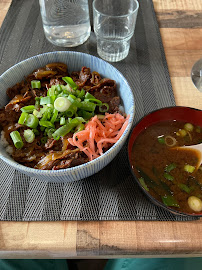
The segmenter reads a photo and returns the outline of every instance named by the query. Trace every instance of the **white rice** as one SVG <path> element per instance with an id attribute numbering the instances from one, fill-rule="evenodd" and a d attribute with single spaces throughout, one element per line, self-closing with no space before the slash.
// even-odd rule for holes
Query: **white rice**
<path id="1" fill-rule="evenodd" d="M 9 145 L 6 147 L 6 152 L 10 155 L 12 155 L 13 151 L 13 147 Z"/>
<path id="2" fill-rule="evenodd" d="M 3 131 L 1 131 L 0 144 L 4 147 L 5 147 L 7 153 L 10 155 L 13 153 L 13 149 L 12 146 L 10 146 L 5 137 L 5 132 Z"/>
<path id="3" fill-rule="evenodd" d="M 125 111 L 123 105 L 119 105 L 119 110 L 123 112 L 124 114 Z"/>

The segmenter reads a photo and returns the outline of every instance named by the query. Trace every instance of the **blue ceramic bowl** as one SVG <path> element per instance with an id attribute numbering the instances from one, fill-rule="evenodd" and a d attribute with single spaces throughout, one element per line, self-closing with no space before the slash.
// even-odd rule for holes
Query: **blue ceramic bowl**
<path id="1" fill-rule="evenodd" d="M 116 144 L 115 144 L 105 153 L 101 157 L 82 165 L 71 168 L 54 171 L 33 169 L 22 165 L 14 161 L 7 153 L 2 145 L 0 145 L 0 158 L 16 169 L 32 177 L 38 178 L 42 180 L 56 182 L 70 182 L 82 179 L 92 175 L 96 173 L 106 166 L 115 157 L 122 147 L 128 136 L 132 126 L 135 110 L 135 106 L 133 94 L 129 85 L 124 77 L 118 70 L 108 63 L 96 57 L 84 53 L 68 51 L 60 51 L 54 52 L 46 53 L 29 58 L 15 65 L 9 69 L 0 76 L 0 93 L 1 97 L 0 102 L 0 107 L 5 106 L 8 102 L 8 98 L 6 94 L 6 89 L 14 85 L 22 80 L 34 70 L 47 64 L 53 62 L 62 62 L 67 64 L 69 72 L 80 70 L 82 66 L 89 67 L 93 71 L 99 72 L 103 77 L 107 77 L 116 81 L 119 94 L 126 113 L 130 116 L 128 126 L 121 137 Z"/>

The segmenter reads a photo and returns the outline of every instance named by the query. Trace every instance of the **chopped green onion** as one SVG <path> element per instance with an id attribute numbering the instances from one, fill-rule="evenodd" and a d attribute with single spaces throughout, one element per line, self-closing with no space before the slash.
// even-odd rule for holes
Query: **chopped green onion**
<path id="1" fill-rule="evenodd" d="M 67 98 L 68 97 L 70 93 L 69 94 L 62 92 L 63 93 L 59 93 L 57 96 L 57 98 L 60 97 L 66 97 Z"/>
<path id="2" fill-rule="evenodd" d="M 62 137 L 64 136 L 71 131 L 75 126 L 75 124 L 70 123 L 66 123 L 68 124 L 64 125 L 56 130 L 52 135 L 55 140 L 59 140 L 61 136 Z"/>
<path id="3" fill-rule="evenodd" d="M 81 107 L 81 103 L 80 100 L 77 99 L 74 95 L 70 94 L 68 97 L 68 99 L 71 103 L 72 104 L 77 107 Z"/>
<path id="4" fill-rule="evenodd" d="M 46 116 L 46 112 L 48 108 L 47 105 L 43 105 L 43 109 L 42 107 L 38 112 L 38 110 L 34 110 L 33 112 L 33 116 L 34 115 L 38 118 L 40 118 L 44 116 L 44 113 Z"/>
<path id="5" fill-rule="evenodd" d="M 35 109 L 33 112 L 33 116 L 34 114 L 37 118 L 41 118 L 43 114 L 41 109 L 40 111 L 39 111 Z"/>
<path id="6" fill-rule="evenodd" d="M 78 124 L 86 122 L 83 117 L 76 117 L 70 121 L 70 123 L 74 123 L 78 125 Z"/>
<path id="7" fill-rule="evenodd" d="M 163 203 L 167 206 L 179 207 L 178 208 L 180 207 L 178 203 L 175 198 L 171 195 L 164 195 L 166 196 L 161 196 Z"/>
<path id="8" fill-rule="evenodd" d="M 78 115 L 82 117 L 86 120 L 92 119 L 91 118 L 95 115 L 94 114 L 86 111 L 80 110 L 78 111 Z"/>
<path id="9" fill-rule="evenodd" d="M 25 112 L 22 112 L 18 121 L 19 124 L 24 125 L 25 121 L 26 121 L 29 114 Z"/>
<path id="10" fill-rule="evenodd" d="M 78 95 L 79 95 L 81 91 L 79 90 L 77 90 L 74 92 L 78 99 Z"/>
<path id="11" fill-rule="evenodd" d="M 31 114 L 29 114 L 25 122 L 25 125 L 31 128 L 36 128 L 38 125 L 39 120 L 38 119 L 35 115 Z"/>
<path id="12" fill-rule="evenodd" d="M 40 97 L 36 96 L 35 99 L 35 101 L 40 101 Z"/>
<path id="13" fill-rule="evenodd" d="M 74 128 L 83 122 L 85 122 L 85 120 L 81 117 L 76 117 L 73 119 L 68 123 L 57 129 L 52 135 L 55 140 L 57 140 L 61 137 L 65 136 L 68 133 Z"/>
<path id="14" fill-rule="evenodd" d="M 55 100 L 54 105 L 54 107 L 57 111 L 62 112 L 66 111 L 67 110 L 68 110 L 71 105 L 71 102 L 67 99 L 69 98 L 63 97 L 59 97 Z"/>
<path id="15" fill-rule="evenodd" d="M 97 99 L 93 98 L 95 99 L 84 99 L 84 101 L 91 102 L 96 104 L 100 106 L 101 107 L 103 105 L 101 101 Z"/>
<path id="16" fill-rule="evenodd" d="M 54 128 L 55 127 L 54 124 L 49 121 L 40 120 L 39 122 L 40 126 L 45 127 L 49 127 L 47 128 L 51 127 Z"/>
<path id="17" fill-rule="evenodd" d="M 61 85 L 57 85 L 56 84 L 55 89 L 57 92 L 57 93 L 61 93 L 62 91 L 62 86 Z"/>
<path id="18" fill-rule="evenodd" d="M 85 99 L 95 99 L 95 97 L 91 94 L 88 92 L 85 94 Z"/>
<path id="19" fill-rule="evenodd" d="M 159 181 L 161 182 L 159 182 L 162 188 L 163 188 L 167 195 L 169 192 L 169 194 L 173 194 L 173 193 L 170 188 L 166 183 L 161 180 Z"/>
<path id="20" fill-rule="evenodd" d="M 149 189 L 145 182 L 143 177 L 140 177 L 139 180 L 140 184 L 142 185 L 145 190 L 149 191 Z"/>
<path id="21" fill-rule="evenodd" d="M 55 109 L 54 108 L 52 117 L 50 121 L 52 122 L 50 123 L 54 123 L 56 120 L 58 115 L 58 111 Z"/>
<path id="22" fill-rule="evenodd" d="M 64 125 L 66 120 L 65 121 L 65 117 L 61 117 L 60 120 L 60 125 Z"/>
<path id="23" fill-rule="evenodd" d="M 33 129 L 33 131 L 35 135 L 39 135 L 41 133 L 37 130 L 39 129 Z"/>
<path id="24" fill-rule="evenodd" d="M 165 174 L 164 172 L 164 176 L 167 180 L 172 181 L 174 180 L 174 177 L 168 173 L 166 172 Z"/>
<path id="25" fill-rule="evenodd" d="M 75 113 L 76 112 L 72 109 L 70 108 L 65 112 L 65 116 L 69 118 L 70 117 L 72 117 Z"/>
<path id="26" fill-rule="evenodd" d="M 37 88 L 41 88 L 41 82 L 38 80 L 33 80 L 32 79 L 31 84 L 32 89 Z"/>
<path id="27" fill-rule="evenodd" d="M 47 96 L 55 96 L 55 85 L 52 85 L 51 88 L 48 89 Z"/>
<path id="28" fill-rule="evenodd" d="M 38 109 L 40 108 L 40 98 L 39 97 L 35 97 L 35 108 Z"/>
<path id="29" fill-rule="evenodd" d="M 177 134 L 178 136 L 185 137 L 187 135 L 187 131 L 183 129 L 179 129 L 177 133 L 179 133 Z M 179 135 L 178 134 L 179 134 Z"/>
<path id="30" fill-rule="evenodd" d="M 80 123 L 75 129 L 75 133 L 79 132 L 83 130 L 84 130 L 85 126 L 83 123 Z"/>
<path id="31" fill-rule="evenodd" d="M 99 111 L 102 112 L 107 112 L 109 109 L 109 105 L 107 103 L 103 103 L 103 104 L 99 106 Z"/>
<path id="32" fill-rule="evenodd" d="M 187 185 L 180 183 L 178 185 L 179 188 L 187 193 L 190 193 L 191 190 Z"/>
<path id="33" fill-rule="evenodd" d="M 45 97 L 41 97 L 40 100 L 40 105 L 50 104 L 54 102 L 53 101 L 51 97 L 52 96 L 47 96 Z"/>
<path id="34" fill-rule="evenodd" d="M 18 149 L 22 148 L 23 146 L 23 142 L 19 132 L 18 131 L 14 131 L 10 133 L 10 136 L 13 142 L 15 147 Z"/>
<path id="35" fill-rule="evenodd" d="M 55 109 L 54 108 L 53 104 L 47 104 L 47 107 L 51 109 Z"/>
<path id="36" fill-rule="evenodd" d="M 191 123 L 187 123 L 184 125 L 184 129 L 187 131 L 188 131 L 192 132 L 194 128 L 194 127 Z"/>
<path id="37" fill-rule="evenodd" d="M 26 142 L 31 143 L 34 141 L 35 137 L 35 132 L 34 134 L 33 130 L 27 129 L 28 130 L 24 130 L 24 137 L 26 141 Z"/>
<path id="38" fill-rule="evenodd" d="M 68 100 L 75 106 L 81 109 L 81 110 L 90 111 L 94 111 L 96 106 L 96 104 L 92 103 L 93 102 L 87 101 L 85 100 L 81 102 L 81 101 L 74 96 L 75 95 L 70 94 L 68 97 Z"/>
<path id="39" fill-rule="evenodd" d="M 56 131 L 55 130 L 54 128 L 50 128 L 47 130 L 47 134 L 48 138 L 52 138 L 52 134 Z"/>
<path id="40" fill-rule="evenodd" d="M 184 167 L 184 171 L 188 172 L 189 173 L 193 173 L 195 169 L 195 167 L 188 164 L 187 163 Z"/>
<path id="41" fill-rule="evenodd" d="M 81 106 L 80 104 L 80 109 L 83 110 L 87 111 L 94 112 L 95 108 L 96 108 L 96 104 L 90 102 L 84 101 L 80 102 Z"/>
<path id="42" fill-rule="evenodd" d="M 21 110 L 22 112 L 31 113 L 35 110 L 35 106 L 33 105 L 27 105 L 29 106 L 22 107 Z"/>
<path id="43" fill-rule="evenodd" d="M 68 95 L 75 92 L 70 86 L 68 83 L 67 85 L 63 86 L 65 85 L 61 85 L 63 93 L 63 94 L 67 94 Z"/>
<path id="44" fill-rule="evenodd" d="M 161 144 L 165 144 L 165 140 L 164 135 L 157 137 L 159 143 Z"/>
<path id="45" fill-rule="evenodd" d="M 85 96 L 84 102 L 85 101 L 89 101 L 95 103 L 99 105 L 102 105 L 102 102 L 101 101 L 97 99 L 92 95 L 88 92 L 87 92 Z"/>
<path id="46" fill-rule="evenodd" d="M 172 164 L 167 165 L 165 169 L 166 172 L 169 172 L 177 167 L 178 166 L 174 163 L 170 163 Z"/>
<path id="47" fill-rule="evenodd" d="M 47 142 L 47 137 L 42 137 L 41 139 L 41 143 L 44 144 Z"/>
<path id="48" fill-rule="evenodd" d="M 51 119 L 52 115 L 53 109 L 48 107 L 45 105 L 43 105 L 47 107 L 43 110 L 45 110 L 42 116 L 41 120 L 46 121 Z"/>
<path id="49" fill-rule="evenodd" d="M 82 99 L 83 98 L 85 94 L 85 90 L 83 89 L 81 89 L 80 93 L 77 94 L 77 97 Z"/>
<path id="50" fill-rule="evenodd" d="M 70 85 L 72 89 L 77 89 L 78 87 L 76 83 L 75 83 L 71 77 L 62 77 L 62 78 L 66 83 Z"/>
<path id="51" fill-rule="evenodd" d="M 48 116 L 49 116 L 48 110 L 46 110 L 42 115 L 41 120 L 43 121 L 47 121 L 48 120 Z"/>
<path id="52" fill-rule="evenodd" d="M 158 185 L 155 181 L 150 178 L 146 173 L 139 168 L 137 166 L 136 170 L 137 169 L 140 175 L 144 180 L 148 187 L 149 187 L 155 190 L 155 189 Z"/>

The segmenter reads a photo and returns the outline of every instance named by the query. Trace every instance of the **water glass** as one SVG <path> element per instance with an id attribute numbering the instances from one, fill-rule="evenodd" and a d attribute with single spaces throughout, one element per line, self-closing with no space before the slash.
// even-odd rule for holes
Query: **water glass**
<path id="1" fill-rule="evenodd" d="M 49 41 L 55 45 L 65 47 L 73 47 L 82 44 L 89 38 L 91 29 L 90 24 L 89 11 L 88 0 L 39 0 L 44 32 L 46 37 Z"/>
<path id="2" fill-rule="evenodd" d="M 191 72 L 191 78 L 193 83 L 197 89 L 201 92 L 202 92 L 202 58 L 200 58 L 193 66 Z"/>
<path id="3" fill-rule="evenodd" d="M 100 57 L 107 61 L 114 62 L 120 61 L 128 55 L 130 47 L 130 42 L 132 37 L 134 33 L 136 21 L 139 5 L 138 1 L 134 0 L 94 0 L 93 5 L 93 12 L 94 30 L 97 40 L 97 51 Z"/>

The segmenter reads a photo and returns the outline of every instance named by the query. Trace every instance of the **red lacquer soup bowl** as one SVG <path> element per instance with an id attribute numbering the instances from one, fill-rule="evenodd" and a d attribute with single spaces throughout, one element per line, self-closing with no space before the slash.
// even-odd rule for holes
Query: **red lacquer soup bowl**
<path id="1" fill-rule="evenodd" d="M 140 177 L 137 176 L 133 170 L 134 166 L 134 161 L 139 153 L 141 151 L 132 151 L 135 142 L 138 137 L 142 136 L 143 132 L 150 127 L 160 123 L 160 122 L 171 121 L 175 122 L 179 121 L 183 122 L 190 123 L 195 127 L 201 127 L 200 134 L 202 140 L 202 111 L 197 109 L 192 108 L 188 107 L 177 106 L 173 107 L 168 107 L 157 110 L 150 113 L 141 119 L 133 129 L 130 136 L 128 144 L 128 157 L 131 170 L 135 180 L 138 184 L 146 196 L 155 204 L 175 214 L 189 216 L 202 217 L 202 205 L 200 210 L 191 212 L 191 211 L 187 212 L 179 209 L 182 207 L 171 207 L 165 204 L 164 200 L 160 201 L 152 196 L 149 191 L 145 184 L 144 177 L 143 180 L 144 184 L 140 183 Z M 200 192 L 199 196 L 202 201 L 202 180 L 198 184 L 201 186 L 196 188 L 200 188 Z M 185 189 L 187 193 L 191 192 L 189 196 L 192 196 L 192 191 L 189 189 Z M 193 180 L 195 178 L 190 174 Z M 142 179 L 142 174 L 141 177 Z"/>

